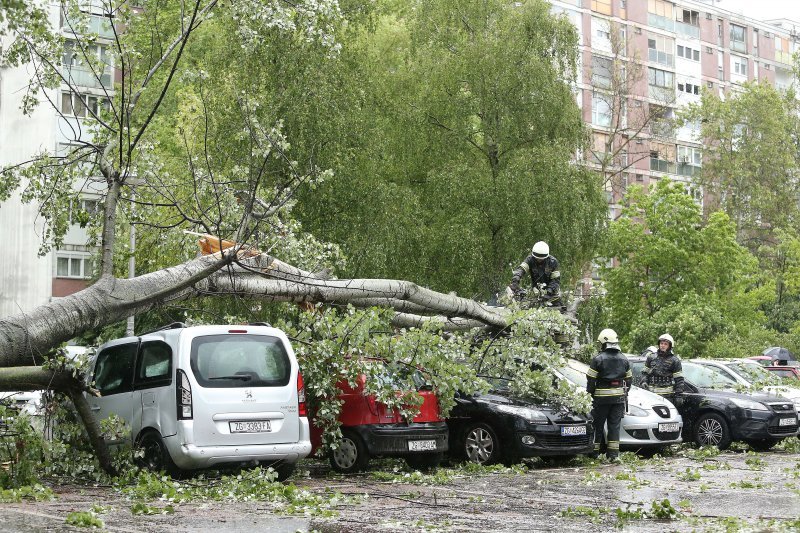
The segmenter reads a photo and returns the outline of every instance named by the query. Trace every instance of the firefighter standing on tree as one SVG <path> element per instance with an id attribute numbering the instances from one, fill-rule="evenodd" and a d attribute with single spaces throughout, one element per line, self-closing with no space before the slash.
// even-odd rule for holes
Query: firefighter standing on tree
<path id="1" fill-rule="evenodd" d="M 606 442 L 607 458 L 613 461 L 618 460 L 619 452 L 619 438 L 621 421 L 624 415 L 627 391 L 631 383 L 632 373 L 628 359 L 623 355 L 619 346 L 616 332 L 611 329 L 604 329 L 597 338 L 602 350 L 592 360 L 587 375 L 587 391 L 593 396 L 593 405 L 592 416 L 594 421 L 595 437 L 594 454 L 600 454 L 604 437 L 604 425 L 608 425 L 608 434 Z"/>
<path id="2" fill-rule="evenodd" d="M 555 306 L 560 305 L 560 279 L 559 264 L 557 260 L 549 254 L 549 246 L 543 240 L 535 243 L 530 254 L 513 272 L 512 281 L 508 289 L 513 295 L 519 292 L 521 279 L 526 272 L 530 275 L 533 290 L 541 290 L 541 297 Z"/>
<path id="3" fill-rule="evenodd" d="M 654 353 L 649 353 L 642 371 L 642 387 L 662 396 L 677 405 L 676 401 L 680 398 L 684 388 L 684 381 L 681 362 L 679 357 L 673 353 L 674 342 L 672 336 L 665 333 L 659 337 L 658 350 Z"/>

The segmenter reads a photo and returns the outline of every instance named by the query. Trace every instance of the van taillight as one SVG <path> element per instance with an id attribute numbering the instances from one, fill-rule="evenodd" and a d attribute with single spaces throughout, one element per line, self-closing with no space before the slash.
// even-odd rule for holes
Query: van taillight
<path id="1" fill-rule="evenodd" d="M 192 404 L 192 397 L 191 386 L 187 376 L 184 371 L 177 369 L 177 379 L 178 385 L 176 389 L 177 391 L 177 419 L 182 420 L 193 419 Z"/>
<path id="2" fill-rule="evenodd" d="M 301 374 L 298 370 L 297 379 L 298 408 L 298 416 L 307 416 L 306 396 L 305 393 L 304 382 Z"/>

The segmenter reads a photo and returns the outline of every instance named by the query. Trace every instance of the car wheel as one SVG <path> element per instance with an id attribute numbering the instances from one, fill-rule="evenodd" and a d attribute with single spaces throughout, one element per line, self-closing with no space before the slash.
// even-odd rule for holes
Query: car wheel
<path id="1" fill-rule="evenodd" d="M 778 442 L 778 440 L 773 438 L 767 438 L 763 439 L 746 440 L 747 444 L 752 448 L 757 451 L 764 452 L 768 451 L 774 447 Z"/>
<path id="2" fill-rule="evenodd" d="M 369 455 L 360 437 L 352 431 L 344 430 L 342 439 L 338 442 L 338 447 L 330 452 L 330 463 L 333 469 L 342 473 L 353 473 L 365 469 L 369 461 Z"/>
<path id="3" fill-rule="evenodd" d="M 173 461 L 159 433 L 155 431 L 147 431 L 139 437 L 136 447 L 142 452 L 140 456 L 136 458 L 136 464 L 141 468 L 156 472 L 163 471 L 174 477 L 178 475 L 180 471 Z"/>
<path id="4" fill-rule="evenodd" d="M 715 446 L 721 450 L 727 449 L 731 442 L 731 437 L 729 428 L 727 423 L 723 417 L 714 413 L 706 413 L 697 420 L 694 426 L 694 441 L 699 446 Z"/>
<path id="5" fill-rule="evenodd" d="M 467 426 L 463 439 L 463 449 L 467 460 L 474 463 L 489 465 L 497 462 L 501 459 L 500 444 L 495 432 L 489 425 L 482 423 L 478 423 Z"/>
<path id="6" fill-rule="evenodd" d="M 407 455 L 405 458 L 406 463 L 411 469 L 423 471 L 429 471 L 438 467 L 443 458 L 444 453 L 421 453 L 419 454 L 415 454 Z"/>

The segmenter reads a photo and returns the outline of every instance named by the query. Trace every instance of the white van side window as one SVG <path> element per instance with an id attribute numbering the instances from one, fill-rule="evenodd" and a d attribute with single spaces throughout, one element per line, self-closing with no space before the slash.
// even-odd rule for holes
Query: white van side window
<path id="1" fill-rule="evenodd" d="M 171 381 L 172 357 L 172 351 L 169 345 L 160 341 L 143 343 L 140 348 L 138 364 L 136 372 L 136 388 L 143 388 L 168 385 Z"/>
<path id="2" fill-rule="evenodd" d="M 133 369 L 138 345 L 132 343 L 107 348 L 98 354 L 97 361 L 95 366 L 94 381 L 95 386 L 103 396 L 122 393 L 131 391 L 133 386 Z"/>

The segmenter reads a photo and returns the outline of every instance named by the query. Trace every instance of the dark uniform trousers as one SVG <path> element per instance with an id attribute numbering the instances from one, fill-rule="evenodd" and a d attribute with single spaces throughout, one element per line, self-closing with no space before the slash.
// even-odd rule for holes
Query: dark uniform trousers
<path id="1" fill-rule="evenodd" d="M 602 453 L 607 452 L 610 458 L 619 455 L 619 442 L 621 421 L 624 416 L 625 408 L 624 403 L 606 404 L 601 404 L 595 403 L 592 410 L 592 416 L 594 421 L 595 433 L 595 438 L 594 449 L 595 453 Z M 605 443 L 604 428 L 607 422 L 608 428 L 607 442 Z"/>
<path id="2" fill-rule="evenodd" d="M 587 392 L 593 396 L 593 406 L 592 413 L 595 431 L 595 439 L 594 450 L 596 454 L 602 452 L 604 443 L 608 457 L 613 459 L 619 455 L 620 426 L 625 410 L 626 393 L 632 378 L 632 374 L 628 360 L 618 349 L 609 348 L 594 357 L 587 372 Z M 608 428 L 607 442 L 605 439 L 604 431 L 606 424 Z"/>

